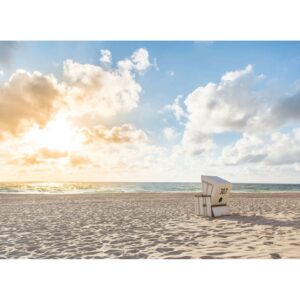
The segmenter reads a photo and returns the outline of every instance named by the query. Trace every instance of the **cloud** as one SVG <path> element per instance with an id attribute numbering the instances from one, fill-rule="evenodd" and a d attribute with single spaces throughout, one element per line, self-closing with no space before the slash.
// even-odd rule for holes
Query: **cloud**
<path id="1" fill-rule="evenodd" d="M 132 75 L 127 72 L 122 72 L 119 70 L 105 70 L 98 66 L 87 64 L 81 64 L 68 60 L 64 62 L 64 80 L 68 87 L 70 110 L 80 111 L 80 114 L 88 113 L 97 114 L 106 117 L 110 117 L 120 113 L 128 112 L 137 107 L 139 100 L 139 95 L 142 90 L 141 86 L 137 83 Z"/>
<path id="2" fill-rule="evenodd" d="M 107 49 L 102 49 L 100 50 L 101 54 L 100 61 L 104 66 L 109 66 L 112 62 L 112 56 L 111 52 Z"/>
<path id="3" fill-rule="evenodd" d="M 244 134 L 242 138 L 238 140 L 235 144 L 224 147 L 221 157 L 221 161 L 226 165 L 237 165 L 243 163 L 250 163 L 259 162 L 263 160 L 267 155 L 265 147 L 264 149 L 265 142 L 263 138 L 252 135 Z"/>
<path id="4" fill-rule="evenodd" d="M 269 154 L 265 162 L 272 165 L 291 164 L 300 162 L 300 128 L 295 128 L 291 133 L 287 134 L 279 133 L 279 132 L 272 134 L 271 141 L 270 145 L 266 146 L 266 152 Z"/>
<path id="5" fill-rule="evenodd" d="M 68 100 L 71 110 L 81 115 L 87 113 L 100 116 L 106 118 L 110 118 L 118 114 L 130 112 L 138 106 L 140 94 L 143 90 L 135 78 L 136 72 L 141 73 L 151 66 L 149 59 L 149 54 L 146 48 L 140 48 L 133 53 L 130 58 L 119 61 L 116 68 L 106 68 L 112 64 L 112 57 L 111 52 L 107 49 L 102 49 L 100 61 L 104 67 L 88 64 L 82 64 L 69 60 L 64 61 L 63 74 L 63 80 L 68 92 Z"/>
<path id="6" fill-rule="evenodd" d="M 167 127 L 168 128 L 164 128 L 163 132 L 166 139 L 170 141 L 171 140 L 175 139 L 178 135 L 178 134 L 173 128 Z"/>
<path id="7" fill-rule="evenodd" d="M 87 164 L 91 163 L 91 159 L 86 156 L 79 154 L 75 153 L 71 153 L 67 151 L 63 151 L 55 150 L 47 148 L 39 148 L 36 152 L 32 153 L 27 153 L 23 154 L 15 159 L 9 161 L 13 164 L 18 164 L 28 166 L 47 164 L 49 164 L 53 167 L 55 167 L 54 163 L 58 160 L 64 159 L 66 158 L 68 160 L 63 160 L 64 164 L 69 163 L 73 167 L 80 167 Z M 61 165 L 61 163 L 58 164 Z"/>
<path id="8" fill-rule="evenodd" d="M 185 118 L 186 114 L 180 103 L 180 99 L 182 98 L 182 95 L 178 95 L 174 100 L 175 101 L 171 104 L 165 106 L 165 109 L 170 110 L 173 112 L 177 120 L 180 121 L 184 116 Z"/>
<path id="9" fill-rule="evenodd" d="M 101 125 L 95 126 L 91 129 L 86 128 L 82 130 L 83 136 L 84 134 L 84 139 L 86 144 L 97 142 L 101 142 L 118 144 L 133 143 L 144 143 L 148 141 L 148 138 L 145 132 L 139 129 L 136 129 L 133 125 L 129 124 L 124 124 L 121 126 L 115 126 L 110 129 L 106 127 Z"/>
<path id="10" fill-rule="evenodd" d="M 281 99 L 271 108 L 271 115 L 273 116 L 274 122 L 275 120 L 278 122 L 278 126 L 288 121 L 299 120 L 300 120 L 300 91 L 295 94 Z"/>
<path id="11" fill-rule="evenodd" d="M 54 76 L 50 75 L 42 75 L 41 73 L 37 72 L 30 73 L 23 70 L 17 70 L 6 83 L 0 86 L 0 105 L 2 109 L 0 111 L 0 126 L 1 130 L 0 137 L 3 138 L 6 134 L 19 135 L 34 125 L 38 125 L 40 127 L 44 127 L 51 118 L 58 110 L 61 106 L 63 102 L 62 97 L 62 90 Z"/>
<path id="12" fill-rule="evenodd" d="M 34 154 L 26 154 L 18 161 L 22 164 L 26 166 L 37 165 L 37 164 L 41 164 L 43 162 Z"/>
<path id="13" fill-rule="evenodd" d="M 96 125 L 100 123 L 104 120 L 112 120 L 112 118 L 120 114 L 128 113 L 138 106 L 140 94 L 142 90 L 133 73 L 119 68 L 113 69 L 105 69 L 99 66 L 88 64 L 81 64 L 70 60 L 66 60 L 63 65 L 63 74 L 62 79 L 59 83 L 52 74 L 46 75 L 36 71 L 31 73 L 24 70 L 16 70 L 8 81 L 0 85 L 0 105 L 2 108 L 0 111 L 0 138 L 3 139 L 12 135 L 16 137 L 20 136 L 34 127 L 44 128 L 48 122 L 52 120 L 56 114 L 62 112 L 75 125 L 77 118 L 84 116 L 89 116 L 89 120 L 92 125 Z M 131 61 L 137 71 L 145 70 L 148 66 L 149 57 L 146 49 L 141 48 L 133 53 Z M 111 53 L 106 48 L 102 52 L 102 60 L 108 63 L 111 61 Z"/>
<path id="14" fill-rule="evenodd" d="M 4 75 L 3 69 L 2 71 L 0 68 L 0 77 Z"/>
<path id="15" fill-rule="evenodd" d="M 141 73 L 147 69 L 151 66 L 151 64 L 149 60 L 149 54 L 146 48 L 140 48 L 133 53 L 130 59 L 127 59 L 119 61 L 118 64 L 119 69 L 127 72 L 134 71 Z M 158 68 L 157 64 L 156 59 L 154 65 L 157 70 Z"/>
<path id="16" fill-rule="evenodd" d="M 18 46 L 18 43 L 13 41 L 0 41 L 0 66 L 6 68 L 10 66 L 13 55 Z"/>
<path id="17" fill-rule="evenodd" d="M 185 128 L 182 141 L 182 146 L 190 150 L 187 152 L 198 154 L 213 150 L 215 146 L 212 139 L 214 134 L 229 132 L 237 132 L 250 135 L 269 133 L 290 121 L 295 120 L 300 120 L 300 93 L 290 96 L 284 96 L 280 98 L 274 98 L 263 90 L 258 88 L 258 84 L 266 77 L 262 74 L 256 76 L 252 65 L 247 65 L 244 69 L 227 72 L 221 78 L 219 83 L 209 83 L 204 86 L 200 86 L 190 93 L 184 101 L 185 107 L 180 104 L 178 96 L 167 108 L 172 110 L 177 120 L 180 121 L 185 120 L 184 124 Z M 254 160 L 259 158 L 249 156 L 247 160 Z"/>
<path id="18" fill-rule="evenodd" d="M 244 134 L 242 138 L 232 145 L 226 146 L 223 150 L 221 158 L 221 162 L 227 165 L 234 165 L 258 163 L 262 163 L 265 165 L 277 165 L 294 164 L 300 162 L 300 128 L 296 128 L 290 133 L 285 134 L 278 132 L 273 133 L 270 137 L 268 136 L 259 137 L 252 135 Z"/>
<path id="19" fill-rule="evenodd" d="M 82 167 L 82 166 L 90 163 L 90 159 L 88 157 L 80 155 L 74 154 L 73 153 L 70 157 L 69 161 L 71 165 L 71 166 L 76 167 Z"/>
<path id="20" fill-rule="evenodd" d="M 144 48 L 140 48 L 132 54 L 131 59 L 133 63 L 134 68 L 138 71 L 143 71 L 150 67 L 149 56 L 149 55 L 148 51 Z"/>
<path id="21" fill-rule="evenodd" d="M 27 166 L 32 165 L 36 165 L 40 164 L 45 163 L 50 160 L 54 160 L 66 157 L 70 154 L 66 151 L 62 151 L 49 149 L 44 147 L 37 150 L 36 152 L 32 153 L 27 153 L 23 154 L 19 157 L 15 158 L 17 159 L 10 160 L 11 163 L 16 164 L 26 165 Z"/>
<path id="22" fill-rule="evenodd" d="M 196 156 L 210 153 L 216 149 L 216 146 L 212 139 L 211 135 L 206 134 L 200 131 L 194 130 L 192 127 L 191 129 L 187 127 L 187 128 L 184 132 L 183 137 L 181 143 L 183 149 L 182 150 L 190 155 Z"/>
<path id="23" fill-rule="evenodd" d="M 66 151 L 55 150 L 47 148 L 40 148 L 38 152 L 38 156 L 42 157 L 40 158 L 51 159 L 55 159 L 64 157 L 68 156 L 68 152 Z"/>
<path id="24" fill-rule="evenodd" d="M 261 76 L 256 76 L 253 71 L 253 67 L 249 64 L 245 69 L 229 72 L 222 76 L 220 83 L 209 83 L 203 87 L 199 87 L 189 94 L 185 101 L 188 119 L 188 130 L 200 131 L 207 134 L 214 133 L 220 133 L 228 131 L 248 131 L 254 128 L 257 128 L 259 116 L 259 111 L 262 106 L 261 100 L 258 93 L 254 92 L 252 88 L 255 84 L 261 80 Z"/>
<path id="25" fill-rule="evenodd" d="M 94 167 L 95 166 L 101 169 L 101 172 L 107 172 L 111 178 L 107 180 L 122 180 L 121 178 L 129 180 L 135 177 L 141 180 L 144 176 L 148 176 L 152 172 L 154 168 L 161 168 L 161 158 L 165 156 L 165 149 L 154 145 L 150 143 L 140 142 L 135 142 L 131 143 L 126 141 L 121 143 L 105 142 L 94 140 L 94 143 L 87 144 L 86 146 L 91 156 L 90 157 Z M 112 172 L 116 169 L 116 173 Z"/>
<path id="26" fill-rule="evenodd" d="M 63 73 L 59 82 L 53 75 L 44 75 L 38 72 L 32 73 L 20 70 L 16 71 L 10 79 L 0 86 L 0 104 L 6 110 L 0 110 L 0 122 L 1 134 L 8 137 L 12 134 L 18 138 L 7 138 L 0 143 L 2 178 L 6 170 L 20 174 L 28 174 L 30 178 L 56 179 L 67 180 L 71 178 L 96 180 L 100 178 L 115 180 L 123 178 L 138 178 L 142 175 L 150 178 L 155 170 L 161 170 L 160 157 L 168 161 L 166 149 L 150 144 L 148 135 L 142 130 L 131 124 L 123 124 L 122 120 L 127 120 L 127 116 L 122 116 L 138 106 L 142 89 L 137 80 L 136 74 L 147 70 L 150 66 L 148 51 L 139 49 L 130 58 L 131 69 L 110 66 L 109 68 L 90 64 L 82 64 L 69 60 L 65 61 L 63 65 Z M 77 174 L 72 167 L 77 168 L 87 167 Z M 11 155 L 8 149 L 17 149 Z"/>

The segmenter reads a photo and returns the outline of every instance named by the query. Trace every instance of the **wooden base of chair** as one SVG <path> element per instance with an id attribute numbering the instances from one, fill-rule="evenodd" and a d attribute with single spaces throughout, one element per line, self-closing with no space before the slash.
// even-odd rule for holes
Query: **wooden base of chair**
<path id="1" fill-rule="evenodd" d="M 211 197 L 210 195 L 200 194 L 196 194 L 195 197 L 195 207 L 195 211 L 196 215 L 201 216 L 216 217 L 229 215 L 230 213 L 227 205 L 225 204 L 215 205 L 211 205 Z"/>

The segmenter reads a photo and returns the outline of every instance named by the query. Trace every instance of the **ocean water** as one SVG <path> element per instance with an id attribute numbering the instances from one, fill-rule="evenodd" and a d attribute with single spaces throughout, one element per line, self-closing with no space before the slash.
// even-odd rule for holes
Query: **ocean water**
<path id="1" fill-rule="evenodd" d="M 93 182 L 10 182 L 4 183 L 0 183 L 0 193 L 27 194 L 37 194 L 41 193 L 48 194 L 71 194 L 92 193 L 131 192 L 202 192 L 201 183 L 197 182 L 184 183 L 176 182 L 169 183 L 167 182 Z M 300 191 L 300 184 L 268 184 L 246 183 L 233 183 L 233 192 L 287 192 Z"/>

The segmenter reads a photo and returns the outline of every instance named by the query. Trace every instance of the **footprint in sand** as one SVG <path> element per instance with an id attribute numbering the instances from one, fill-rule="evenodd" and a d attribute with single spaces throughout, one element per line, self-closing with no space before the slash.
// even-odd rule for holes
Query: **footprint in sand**
<path id="1" fill-rule="evenodd" d="M 276 259 L 281 259 L 281 256 L 277 253 L 270 253 L 271 258 Z"/>
<path id="2" fill-rule="evenodd" d="M 270 245 L 275 244 L 271 241 L 267 241 L 262 244 L 266 245 Z"/>
<path id="3" fill-rule="evenodd" d="M 140 253 L 136 255 L 127 255 L 121 256 L 118 258 L 123 259 L 144 259 L 148 257 L 148 255 L 144 253 Z"/>
<path id="4" fill-rule="evenodd" d="M 160 247 L 156 248 L 156 251 L 161 252 L 159 253 L 166 252 L 174 250 L 174 248 L 166 247 Z"/>
<path id="5" fill-rule="evenodd" d="M 189 256 L 173 256 L 175 257 L 171 256 L 167 256 L 169 257 L 164 257 L 164 259 L 177 259 L 175 260 L 180 259 L 189 259 L 193 257 Z"/>
<path id="6" fill-rule="evenodd" d="M 217 256 L 226 254 L 226 252 L 211 252 L 207 254 L 215 256 L 216 255 Z"/>
<path id="7" fill-rule="evenodd" d="M 139 252 L 141 250 L 137 249 L 130 249 L 126 251 L 128 254 L 135 254 Z"/>
<path id="8" fill-rule="evenodd" d="M 200 257 L 202 259 L 213 259 L 216 257 L 205 255 Z"/>

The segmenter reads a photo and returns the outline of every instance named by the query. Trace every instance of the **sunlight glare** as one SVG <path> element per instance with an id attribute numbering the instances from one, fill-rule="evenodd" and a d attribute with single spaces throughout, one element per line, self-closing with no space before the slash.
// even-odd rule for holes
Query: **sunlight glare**
<path id="1" fill-rule="evenodd" d="M 74 148 L 77 141 L 76 134 L 75 130 L 74 130 L 69 122 L 65 118 L 60 117 L 53 120 L 49 122 L 45 128 L 41 129 L 36 127 L 31 130 L 28 134 L 28 138 L 31 143 L 39 147 L 44 147 L 55 150 L 64 151 L 68 151 Z"/>

